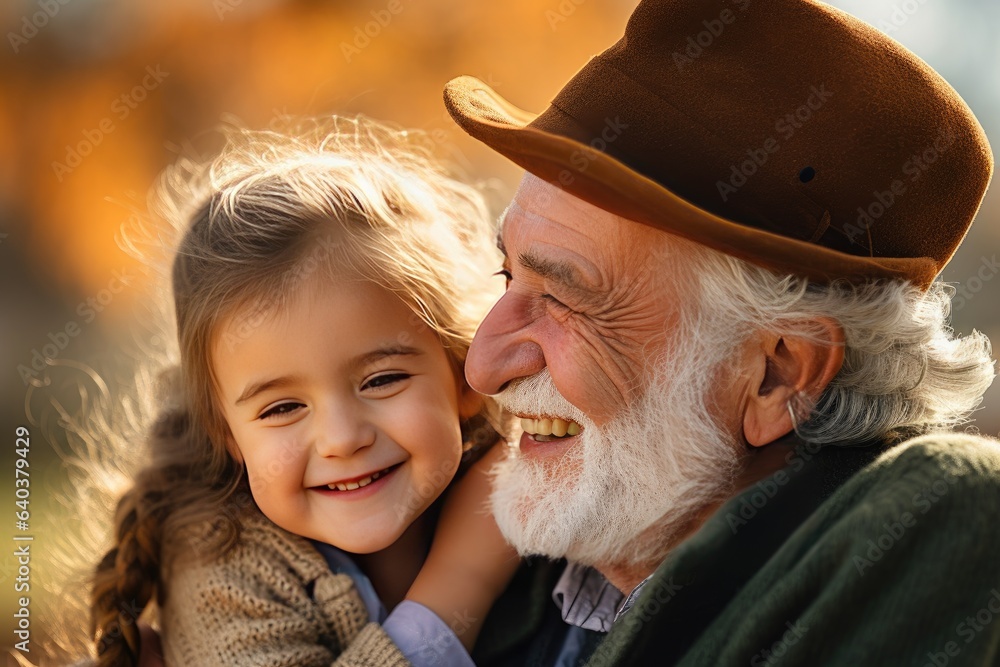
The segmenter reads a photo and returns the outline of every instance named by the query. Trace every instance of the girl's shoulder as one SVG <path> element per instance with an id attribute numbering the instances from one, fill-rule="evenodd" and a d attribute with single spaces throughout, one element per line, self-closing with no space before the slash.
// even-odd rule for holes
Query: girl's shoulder
<path id="1" fill-rule="evenodd" d="M 168 590 L 182 585 L 204 587 L 235 577 L 243 586 L 277 590 L 293 595 L 292 584 L 299 582 L 302 588 L 312 588 L 309 583 L 330 574 L 326 560 L 308 540 L 282 529 L 266 517 L 255 507 L 247 507 L 237 515 L 220 516 L 206 531 L 235 530 L 237 536 L 234 542 L 220 554 L 200 550 L 198 538 L 185 540 L 185 552 L 178 555 L 165 578 L 165 586 Z M 221 522 L 238 522 L 238 526 L 225 526 Z"/>

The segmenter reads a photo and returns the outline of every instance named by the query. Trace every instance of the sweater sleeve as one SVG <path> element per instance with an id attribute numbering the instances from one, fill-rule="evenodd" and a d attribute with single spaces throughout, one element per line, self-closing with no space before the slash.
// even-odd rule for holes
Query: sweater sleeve
<path id="1" fill-rule="evenodd" d="M 334 663 L 334 667 L 409 667 L 409 663 L 378 623 L 368 623 L 352 641 Z"/>
<path id="2" fill-rule="evenodd" d="M 383 628 L 393 642 L 415 667 L 475 667 L 471 657 L 453 630 L 434 612 L 422 604 L 409 600 L 403 600 L 382 623 Z"/>
<path id="3" fill-rule="evenodd" d="M 996 509 L 1000 504 L 1000 445 L 983 439 L 952 435 L 923 439 L 885 457 L 846 486 L 779 551 L 767 568 L 769 575 L 754 580 L 724 613 L 719 626 L 729 630 L 715 642 L 699 642 L 702 651 L 687 655 L 682 664 L 751 665 L 931 665 L 957 667 L 995 665 L 1000 657 L 1000 539 L 996 527 Z"/>
<path id="4" fill-rule="evenodd" d="M 409 664 L 378 624 L 368 622 L 367 611 L 349 576 L 330 572 L 321 556 L 305 540 L 289 534 L 263 519 L 248 521 L 234 550 L 212 563 L 174 567 L 167 581 L 161 618 L 164 655 L 168 666 L 205 667 L 329 667 L 402 667 Z"/>

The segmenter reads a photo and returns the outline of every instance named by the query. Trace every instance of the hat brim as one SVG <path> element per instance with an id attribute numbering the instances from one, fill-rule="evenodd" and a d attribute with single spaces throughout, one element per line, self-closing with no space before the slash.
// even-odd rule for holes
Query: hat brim
<path id="1" fill-rule="evenodd" d="M 926 290 L 940 270 L 933 258 L 896 258 L 856 256 L 758 229 L 722 218 L 689 202 L 607 154 L 572 139 L 529 126 L 537 115 L 515 107 L 478 78 L 463 75 L 449 82 L 444 91 L 445 104 L 453 118 L 468 134 L 489 146 L 529 172 L 600 208 L 628 219 L 651 226 L 770 269 L 804 276 L 812 280 L 825 283 L 840 279 L 856 282 L 877 279 L 905 279 Z"/>

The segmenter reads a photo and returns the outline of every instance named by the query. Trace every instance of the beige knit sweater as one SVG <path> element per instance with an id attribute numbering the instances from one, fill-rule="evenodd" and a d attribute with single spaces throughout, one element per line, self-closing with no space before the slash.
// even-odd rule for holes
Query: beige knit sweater
<path id="1" fill-rule="evenodd" d="M 259 513 L 248 513 L 238 544 L 228 555 L 211 564 L 175 567 L 164 585 L 166 594 L 161 611 L 162 640 L 167 667 L 201 667 L 248 666 L 273 667 L 401 667 L 410 665 L 378 623 L 368 622 L 368 612 L 349 575 L 332 573 L 322 555 L 304 539 L 279 528 Z"/>

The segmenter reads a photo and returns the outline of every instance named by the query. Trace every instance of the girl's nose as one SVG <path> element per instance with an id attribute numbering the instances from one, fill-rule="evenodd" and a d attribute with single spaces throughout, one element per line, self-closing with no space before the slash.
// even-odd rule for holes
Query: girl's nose
<path id="1" fill-rule="evenodd" d="M 319 418 L 314 420 L 312 437 L 317 453 L 323 457 L 350 457 L 359 450 L 374 444 L 376 437 L 376 429 L 373 423 L 367 419 L 362 406 L 345 401 L 337 404 L 319 407 Z"/>

